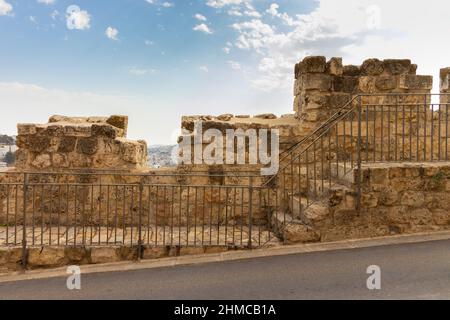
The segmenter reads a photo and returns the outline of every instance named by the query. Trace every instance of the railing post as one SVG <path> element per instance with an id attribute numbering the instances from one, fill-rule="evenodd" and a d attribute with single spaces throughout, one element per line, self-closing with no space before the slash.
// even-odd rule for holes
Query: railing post
<path id="1" fill-rule="evenodd" d="M 361 153 L 362 137 L 361 138 L 362 130 L 362 99 L 360 95 L 358 98 L 358 127 L 357 150 L 357 171 L 356 180 L 357 178 L 356 185 L 357 192 L 356 197 L 356 208 L 358 212 L 359 213 L 360 213 L 361 207 L 361 186 L 362 172 L 361 165 L 362 161 L 361 157 Z"/>
<path id="2" fill-rule="evenodd" d="M 253 178 L 251 175 L 249 178 L 249 190 L 248 188 L 249 194 L 249 217 L 248 222 L 249 220 L 248 233 L 248 249 L 252 249 L 252 234 L 253 214 Z"/>
<path id="3" fill-rule="evenodd" d="M 143 185 L 142 178 L 140 179 L 139 190 L 139 207 L 138 226 L 138 258 L 137 256 L 138 261 L 140 261 L 142 257 L 143 250 L 142 233 L 142 204 L 143 192 L 144 188 Z"/>
<path id="4" fill-rule="evenodd" d="M 24 173 L 23 178 L 23 215 L 22 220 L 23 218 L 22 225 L 23 223 L 22 236 L 22 261 L 21 259 L 23 271 L 24 270 L 26 270 L 27 264 L 27 237 L 26 222 L 26 218 L 27 190 L 27 184 L 28 184 L 27 180 L 28 178 L 27 173 Z"/>

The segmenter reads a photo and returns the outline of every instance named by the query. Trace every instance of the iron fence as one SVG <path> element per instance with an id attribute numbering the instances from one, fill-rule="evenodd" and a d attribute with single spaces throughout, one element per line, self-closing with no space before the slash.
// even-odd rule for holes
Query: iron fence
<path id="1" fill-rule="evenodd" d="M 307 220 L 302 213 L 332 191 L 334 185 L 349 181 L 353 181 L 351 190 L 355 190 L 356 210 L 361 210 L 361 164 L 387 162 L 436 162 L 449 160 L 449 116 L 450 94 L 368 94 L 366 95 L 357 95 L 309 135 L 298 142 L 281 155 L 279 173 L 267 181 L 264 185 L 276 184 L 277 190 L 277 208 L 282 212 L 290 212 L 294 219 Z M 286 214 L 282 220 L 286 224 Z"/>

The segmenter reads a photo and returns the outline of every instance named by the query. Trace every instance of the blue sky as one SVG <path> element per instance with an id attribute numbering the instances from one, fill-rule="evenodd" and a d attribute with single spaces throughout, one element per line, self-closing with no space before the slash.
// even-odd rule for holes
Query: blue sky
<path id="1" fill-rule="evenodd" d="M 438 68 L 450 65 L 450 60 L 444 53 L 450 46 L 438 38 L 446 37 L 448 5 L 444 1 L 430 0 L 436 4 L 433 12 L 427 12 L 426 7 L 401 0 L 395 2 L 382 0 L 367 1 L 301 0 L 69 0 L 0 0 L 0 99 L 2 107 L 8 109 L 0 121 L 0 132 L 14 134 L 16 122 L 44 122 L 51 114 L 86 115 L 105 115 L 117 113 L 130 115 L 130 137 L 143 138 L 151 144 L 172 142 L 182 114 L 254 114 L 268 112 L 279 114 L 292 112 L 293 64 L 308 54 L 344 57 L 345 63 L 359 63 L 367 57 L 410 57 L 422 67 L 422 73 L 437 74 Z M 417 26 L 414 15 L 422 16 L 424 23 Z M 425 50 L 432 46 L 439 51 Z"/>

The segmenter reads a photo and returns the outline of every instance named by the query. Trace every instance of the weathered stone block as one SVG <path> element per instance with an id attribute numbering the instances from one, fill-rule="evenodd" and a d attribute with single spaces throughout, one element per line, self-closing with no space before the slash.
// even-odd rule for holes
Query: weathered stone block
<path id="1" fill-rule="evenodd" d="M 162 247 L 145 247 L 143 251 L 143 259 L 158 259 L 168 257 L 169 253 L 169 247 L 164 246 Z"/>
<path id="2" fill-rule="evenodd" d="M 313 73 L 325 73 L 327 65 L 325 56 L 311 56 L 304 58 L 300 63 L 298 69 L 298 74 Z"/>
<path id="3" fill-rule="evenodd" d="M 106 263 L 120 261 L 120 258 L 117 251 L 117 248 L 113 247 L 92 247 L 91 250 L 91 263 L 96 264 L 102 263 Z"/>
<path id="4" fill-rule="evenodd" d="M 123 136 L 126 137 L 128 126 L 128 118 L 127 116 L 119 115 L 111 115 L 105 122 L 115 127 L 123 130 Z"/>
<path id="5" fill-rule="evenodd" d="M 285 226 L 283 232 L 283 239 L 286 244 L 305 243 L 317 242 L 320 241 L 320 234 L 312 229 L 304 225 L 300 224 L 293 223 Z"/>
<path id="6" fill-rule="evenodd" d="M 353 65 L 347 65 L 343 67 L 343 75 L 346 76 L 359 76 L 361 75 L 361 71 L 360 67 Z"/>
<path id="7" fill-rule="evenodd" d="M 32 268 L 40 267 L 41 268 L 62 266 L 66 264 L 67 260 L 65 256 L 64 247 L 45 247 L 43 248 L 33 248 L 29 249 L 28 256 L 28 265 Z"/>
<path id="8" fill-rule="evenodd" d="M 104 124 L 93 124 L 92 127 L 92 135 L 95 136 L 102 136 L 106 137 L 110 139 L 114 139 L 118 136 L 118 130 L 114 127 L 110 125 Z"/>
<path id="9" fill-rule="evenodd" d="M 401 204 L 406 206 L 415 207 L 421 207 L 424 205 L 425 201 L 425 197 L 423 193 L 424 192 L 409 191 L 405 191 L 401 196 Z"/>
<path id="10" fill-rule="evenodd" d="M 65 153 L 69 153 L 74 151 L 76 146 L 77 138 L 75 137 L 66 136 L 61 138 L 58 148 L 58 152 Z"/>
<path id="11" fill-rule="evenodd" d="M 267 113 L 263 114 L 255 115 L 254 118 L 263 119 L 277 119 L 277 116 L 275 114 L 271 113 Z"/>
<path id="12" fill-rule="evenodd" d="M 396 89 L 398 85 L 398 80 L 396 77 L 392 76 L 379 76 L 381 77 L 377 77 L 375 81 L 375 86 L 378 90 L 383 91 L 387 91 Z"/>
<path id="13" fill-rule="evenodd" d="M 358 86 L 358 79 L 357 77 L 345 76 L 335 76 L 333 80 L 333 91 L 338 92 L 353 93 L 357 90 Z"/>
<path id="14" fill-rule="evenodd" d="M 332 75 L 340 76 L 343 75 L 344 69 L 342 61 L 342 58 L 334 57 L 327 62 L 327 72 Z"/>
<path id="15" fill-rule="evenodd" d="M 400 78 L 399 86 L 401 89 L 416 90 L 431 90 L 433 85 L 433 80 L 432 76 L 410 75 L 402 75 Z"/>
<path id="16" fill-rule="evenodd" d="M 17 127 L 18 131 L 18 135 L 32 135 L 36 134 L 36 125 L 34 124 L 18 124 Z"/>
<path id="17" fill-rule="evenodd" d="M 412 68 L 414 68 L 411 64 L 411 60 L 407 59 L 384 59 L 383 64 L 384 68 L 387 74 L 392 75 L 410 74 Z"/>
<path id="18" fill-rule="evenodd" d="M 306 74 L 301 76 L 300 81 L 302 81 L 302 88 L 305 90 L 314 90 L 327 91 L 331 90 L 332 84 L 332 78 L 330 75 L 324 74 Z"/>
<path id="19" fill-rule="evenodd" d="M 51 156 L 48 154 L 40 154 L 36 156 L 32 163 L 32 166 L 39 169 L 43 169 L 51 167 L 52 163 L 51 162 Z"/>
<path id="20" fill-rule="evenodd" d="M 362 75 L 373 76 L 377 76 L 382 74 L 384 70 L 384 67 L 383 62 L 378 59 L 366 59 L 361 66 L 361 73 Z"/>
<path id="21" fill-rule="evenodd" d="M 87 155 L 93 155 L 97 152 L 98 144 L 98 139 L 96 138 L 82 138 L 78 140 L 77 148 L 78 152 Z"/>

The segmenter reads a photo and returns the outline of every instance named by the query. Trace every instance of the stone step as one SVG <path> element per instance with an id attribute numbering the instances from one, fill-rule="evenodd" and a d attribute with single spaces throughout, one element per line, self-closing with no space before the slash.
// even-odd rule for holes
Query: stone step
<path id="1" fill-rule="evenodd" d="M 298 220 L 302 223 L 313 226 L 323 220 L 326 219 L 329 214 L 329 208 L 326 202 L 314 201 L 305 197 L 291 196 L 291 200 L 289 203 L 289 208 L 293 218 Z"/>
<path id="2" fill-rule="evenodd" d="M 351 167 L 350 164 L 345 165 L 341 163 L 342 164 L 332 164 L 331 169 L 331 175 L 334 180 L 339 182 L 339 183 L 348 187 L 353 187 L 355 184 L 357 180 L 357 173 L 356 169 Z"/>
<path id="3" fill-rule="evenodd" d="M 276 212 L 272 215 L 271 222 L 271 230 L 286 244 L 320 242 L 320 234 L 311 227 L 305 224 L 298 220 L 292 218 L 290 214 L 283 212 Z"/>

